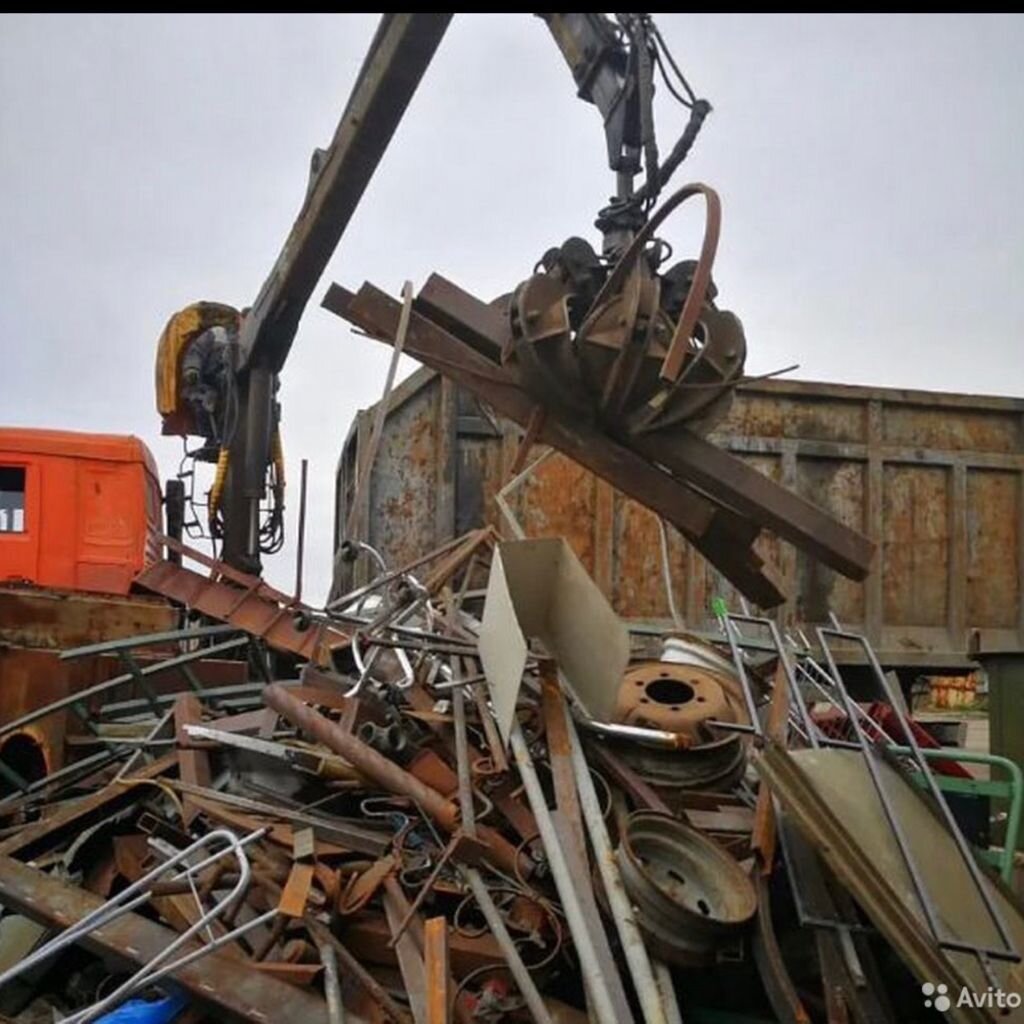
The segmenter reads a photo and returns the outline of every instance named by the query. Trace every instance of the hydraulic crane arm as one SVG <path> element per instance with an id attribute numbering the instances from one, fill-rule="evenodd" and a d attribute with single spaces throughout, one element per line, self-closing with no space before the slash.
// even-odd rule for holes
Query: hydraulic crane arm
<path id="1" fill-rule="evenodd" d="M 223 505 L 223 559 L 246 571 L 258 571 L 260 550 L 260 502 L 266 491 L 267 466 L 271 464 L 277 416 L 275 397 L 278 373 L 284 365 L 306 305 L 353 214 L 451 20 L 451 13 L 390 13 L 383 16 L 329 148 L 314 153 L 307 197 L 277 260 L 251 309 L 246 312 L 239 331 L 236 368 L 239 417 L 234 434 L 228 440 Z"/>
<path id="2" fill-rule="evenodd" d="M 451 20 L 451 13 L 390 13 L 383 16 L 329 148 L 314 153 L 307 198 L 272 269 L 242 327 L 240 342 L 241 366 L 256 365 L 278 372 L 284 363 L 306 305 L 351 218 Z"/>
<path id="3" fill-rule="evenodd" d="M 646 220 L 646 216 L 662 188 L 689 151 L 711 107 L 707 100 L 697 99 L 673 61 L 649 15 L 642 13 L 617 14 L 615 22 L 602 13 L 552 13 L 541 14 L 573 75 L 580 98 L 597 106 L 604 122 L 609 168 L 616 173 L 616 194 L 609 206 L 601 212 L 596 225 L 605 233 L 605 254 L 619 252 Z M 689 121 L 665 163 L 659 163 L 653 109 L 655 67 L 662 71 L 669 91 L 690 111 Z M 645 169 L 646 183 L 635 193 L 633 178 Z M 673 86 L 666 64 L 677 77 Z"/>
<path id="4" fill-rule="evenodd" d="M 158 394 L 165 432 L 205 438 L 191 456 L 218 465 L 207 511 L 211 533 L 223 541 L 221 558 L 245 572 L 259 573 L 261 554 L 277 550 L 283 539 L 283 463 L 278 428 L 277 379 L 290 351 L 303 311 L 356 208 L 452 18 L 448 13 L 384 14 L 329 148 L 314 153 L 306 198 L 278 258 L 252 306 L 240 313 L 205 302 L 171 318 L 158 357 Z M 597 106 L 604 120 L 610 168 L 616 173 L 616 196 L 599 217 L 607 257 L 624 250 L 646 219 L 666 173 L 659 168 L 653 126 L 653 72 L 664 46 L 647 14 L 541 14 L 571 69 L 581 98 Z M 709 108 L 690 94 L 691 138 Z M 646 185 L 634 193 L 633 177 L 646 169 Z M 272 497 L 269 513 L 261 515 L 261 504 L 269 491 Z"/>

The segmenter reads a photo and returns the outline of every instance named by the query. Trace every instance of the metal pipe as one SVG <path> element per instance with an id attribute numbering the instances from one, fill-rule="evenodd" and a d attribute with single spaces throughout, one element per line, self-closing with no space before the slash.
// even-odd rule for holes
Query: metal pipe
<path id="1" fill-rule="evenodd" d="M 320 943 L 318 947 L 321 961 L 324 968 L 324 986 L 329 1024 L 345 1024 L 345 1014 L 338 971 L 337 957 L 334 947 L 328 943 Z"/>
<path id="2" fill-rule="evenodd" d="M 264 688 L 263 696 L 264 702 L 301 730 L 343 757 L 369 779 L 389 792 L 407 796 L 422 806 L 435 821 L 448 831 L 454 831 L 458 824 L 458 813 L 455 806 L 434 790 L 359 739 L 299 700 L 277 682 Z"/>
<path id="3" fill-rule="evenodd" d="M 467 867 L 461 870 L 469 884 L 479 908 L 496 940 L 504 953 L 507 965 L 536 1024 L 555 1024 L 542 997 L 520 956 L 519 952 L 491 895 L 479 872 L 475 868 Z"/>
<path id="4" fill-rule="evenodd" d="M 73 660 L 78 658 L 142 647 L 159 646 L 232 633 L 242 632 L 238 627 L 225 624 L 181 630 L 168 631 L 116 639 L 64 650 L 59 655 L 60 660 Z"/>
<path id="5" fill-rule="evenodd" d="M 581 715 L 575 708 L 572 715 L 583 727 L 598 734 L 616 738 L 629 739 L 649 746 L 671 749 L 685 749 L 692 746 L 692 740 L 688 735 L 636 726 L 598 722 Z"/>
<path id="6" fill-rule="evenodd" d="M 307 499 L 308 459 L 304 458 L 301 461 L 299 506 L 299 514 L 297 536 L 296 569 L 296 577 L 294 593 L 294 599 L 297 604 L 301 600 L 303 585 L 303 572 Z"/>
<path id="7" fill-rule="evenodd" d="M 514 721 L 511 736 L 511 746 L 530 806 L 536 820 L 541 839 L 578 954 L 592 1012 L 599 1024 L 624 1024 L 617 1020 L 615 1009 L 603 976 L 592 939 L 575 891 L 575 884 L 556 831 L 531 757 L 519 723 Z"/>
<path id="8" fill-rule="evenodd" d="M 116 687 L 133 681 L 136 677 L 131 673 L 126 673 L 114 678 L 76 692 L 64 698 L 44 706 L 0 726 L 0 738 L 18 731 L 26 725 Z M 249 638 L 245 636 L 238 638 L 146 666 L 139 670 L 142 676 L 152 675 L 178 667 L 191 661 L 239 647 L 249 643 Z"/>
<path id="9" fill-rule="evenodd" d="M 238 866 L 238 878 L 230 893 L 179 935 L 154 958 L 106 997 L 69 1018 L 69 1024 L 85 1024 L 107 1009 L 117 1004 L 138 988 L 182 967 L 253 926 L 259 919 L 229 933 L 213 944 L 201 948 L 162 967 L 170 956 L 207 926 L 209 922 L 237 903 L 248 887 L 251 867 L 243 849 L 245 844 L 265 834 L 266 828 L 251 834 L 241 841 L 231 830 L 217 829 L 199 839 L 137 880 L 112 899 L 98 907 L 0 975 L 0 987 L 100 927 L 130 912 L 152 898 L 152 885 L 164 874 L 179 864 L 185 864 L 185 869 L 174 876 L 176 880 L 190 878 L 229 852 L 235 856 Z M 219 842 L 227 842 L 226 846 L 195 864 L 187 864 L 193 853 Z"/>
<path id="10" fill-rule="evenodd" d="M 604 820 L 599 800 L 572 716 L 564 715 L 569 740 L 571 760 L 583 817 L 611 911 L 645 1020 L 649 1024 L 669 1024 L 669 1015 L 641 934 L 631 901 L 627 895 Z M 564 697 L 558 701 L 565 708 Z"/>
<path id="11" fill-rule="evenodd" d="M 683 1024 L 683 1020 L 675 993 L 671 971 L 667 964 L 660 960 L 654 960 L 653 965 L 659 988 L 665 1001 L 666 1010 L 669 1024 Z"/>
<path id="12" fill-rule="evenodd" d="M 264 702 L 300 729 L 343 757 L 367 778 L 389 792 L 409 797 L 444 830 L 450 834 L 458 829 L 460 818 L 458 807 L 426 784 L 296 698 L 281 683 L 267 685 L 263 693 Z M 499 867 L 514 874 L 519 860 L 515 847 L 493 829 L 478 827 L 480 837 L 489 847 L 489 855 Z"/>
<path id="13" fill-rule="evenodd" d="M 464 697 L 462 690 L 456 689 L 452 693 L 452 704 L 459 800 L 463 827 L 467 835 L 476 838 L 476 825 L 466 723 Z"/>

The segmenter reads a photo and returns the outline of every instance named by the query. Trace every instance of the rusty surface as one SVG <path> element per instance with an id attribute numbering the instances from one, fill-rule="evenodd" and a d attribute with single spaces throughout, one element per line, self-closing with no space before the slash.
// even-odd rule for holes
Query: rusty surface
<path id="1" fill-rule="evenodd" d="M 275 1019 L 313 1024 L 328 1024 L 324 1001 L 271 977 L 266 977 L 236 958 L 215 951 L 175 973 L 175 979 L 197 1001 L 211 1010 L 226 1013 L 230 1018 L 267 1023 L 266 1007 L 275 1007 Z M 40 922 L 60 928 L 72 925 L 103 902 L 99 897 L 58 880 L 4 855 L 0 860 L 0 900 L 7 907 Z M 85 944 L 90 950 L 127 963 L 144 964 L 152 959 L 176 938 L 176 932 L 130 912 L 90 935 Z"/>
<path id="2" fill-rule="evenodd" d="M 737 720 L 734 706 L 716 673 L 703 668 L 657 661 L 635 663 L 626 673 L 621 686 L 613 720 L 624 724 L 675 732 L 693 742 L 699 742 L 702 724 L 709 719 L 728 722 Z"/>
<path id="3" fill-rule="evenodd" d="M 0 642 L 33 648 L 60 650 L 126 637 L 164 632 L 175 629 L 178 611 L 162 600 L 140 596 L 124 597 L 69 592 L 17 586 L 0 586 Z"/>
<path id="4" fill-rule="evenodd" d="M 387 923 L 379 914 L 344 919 L 340 934 L 341 940 L 347 947 L 358 951 L 359 958 L 367 964 L 393 967 L 397 965 L 396 950 L 390 946 L 392 932 Z M 459 977 L 479 968 L 504 963 L 504 958 L 500 946 L 490 933 L 466 935 L 456 931 L 450 937 L 450 958 L 453 971 Z M 401 914 L 407 907 L 407 901 L 403 901 L 394 923 L 399 922 Z M 403 938 L 413 940 L 416 928 L 414 924 Z"/>
<path id="5" fill-rule="evenodd" d="M 411 774 L 294 697 L 287 689 L 277 684 L 272 684 L 264 690 L 264 700 L 285 718 L 317 740 L 344 757 L 368 778 L 388 792 L 408 796 L 447 833 L 457 831 L 459 820 L 458 806 L 438 793 Z M 495 830 L 479 828 L 479 837 L 488 844 L 490 859 L 504 870 L 515 872 L 521 863 L 515 848 Z"/>
<path id="6" fill-rule="evenodd" d="M 1024 457 L 1019 444 L 1024 401 L 791 381 L 769 381 L 740 386 L 730 411 L 709 438 L 851 527 L 865 531 L 881 548 L 873 571 L 864 582 L 851 581 L 777 538 L 763 535 L 755 549 L 777 569 L 792 599 L 781 609 L 783 625 L 804 627 L 825 621 L 827 609 L 868 634 L 886 665 L 966 667 L 966 636 L 971 626 L 983 630 L 988 646 L 1024 646 L 1024 501 Z M 621 615 L 661 624 L 668 618 L 656 521 L 648 510 L 613 489 L 611 511 L 605 513 L 589 472 L 562 456 L 553 457 L 512 500 L 531 537 L 563 532 Z M 519 433 L 507 420 L 488 433 L 468 414 L 459 420 L 454 500 L 460 529 L 498 521 L 493 501 L 515 453 Z M 676 602 L 690 628 L 715 628 L 709 612 L 712 599 L 720 595 L 735 605 L 735 592 L 677 531 L 670 529 L 670 561 Z M 408 381 L 405 403 L 434 407 L 440 401 L 440 378 L 425 368 Z M 400 466 L 381 463 L 378 474 L 401 474 Z M 345 486 L 344 459 L 337 484 Z M 369 542 L 379 541 L 372 524 Z"/>
<path id="7" fill-rule="evenodd" d="M 284 888 L 279 905 L 280 912 L 287 917 L 296 918 L 302 918 L 305 913 L 314 877 L 314 864 L 295 862 L 293 865 Z"/>
<path id="8" fill-rule="evenodd" d="M 115 782 L 63 807 L 51 816 L 27 826 L 17 833 L 0 843 L 0 856 L 9 857 L 18 856 L 27 859 L 35 856 L 75 830 L 80 830 L 103 816 L 140 798 L 144 786 L 132 785 L 132 781 L 156 778 L 177 766 L 177 754 L 173 751 L 136 772 L 123 782 Z"/>
<path id="9" fill-rule="evenodd" d="M 311 612 L 307 607 L 265 584 L 261 579 L 241 573 L 198 552 L 163 538 L 169 546 L 212 570 L 212 578 L 165 560 L 146 567 L 135 579 L 137 585 L 202 612 L 214 619 L 232 624 L 264 639 L 270 647 L 294 653 L 318 664 L 329 664 L 332 650 L 348 644 L 348 636 L 336 627 L 317 623 L 306 629 L 300 629 L 294 620 L 299 612 Z"/>
<path id="10" fill-rule="evenodd" d="M 377 980 L 333 933 L 329 929 L 312 917 L 306 916 L 304 923 L 318 942 L 329 944 L 335 950 L 344 976 L 353 980 L 367 995 L 385 1015 L 397 1024 L 411 1024 L 412 1018 L 406 1010 L 397 1004 L 387 991 Z"/>
<path id="11" fill-rule="evenodd" d="M 774 578 L 748 548 L 758 529 L 729 511 L 715 506 L 688 484 L 586 424 L 577 421 L 570 426 L 549 415 L 540 429 L 540 441 L 558 448 L 605 479 L 624 488 L 675 524 L 705 555 L 738 583 L 752 600 L 771 607 L 783 598 Z M 530 422 L 535 405 L 514 377 L 414 312 L 406 342 L 407 353 L 446 373 L 484 398 L 493 410 L 524 426 Z M 357 324 L 373 336 L 386 337 L 396 329 L 400 306 L 388 296 L 367 284 L 356 297 L 335 284 L 323 302 L 326 307 Z M 339 507 L 349 488 L 339 489 Z"/>
<path id="12" fill-rule="evenodd" d="M 441 917 L 432 917 L 425 922 L 424 933 L 424 964 L 427 991 L 426 1006 L 426 1016 L 427 1024 L 450 1024 L 453 993 L 449 963 L 448 930 L 447 918 Z"/>
<path id="13" fill-rule="evenodd" d="M 88 684 L 81 679 L 83 673 L 80 667 L 61 662 L 57 652 L 16 647 L 0 648 L 0 722 L 11 722 L 29 713 L 65 697 Z M 37 744 L 42 753 L 47 771 L 54 771 L 64 766 L 64 735 L 73 719 L 69 711 L 61 711 L 34 722 L 7 740 L 20 736 Z M 0 755 L 5 751 L 0 745 Z"/>
<path id="14" fill-rule="evenodd" d="M 208 754 L 204 750 L 195 748 L 184 730 L 187 724 L 202 724 L 202 705 L 194 693 L 182 693 L 176 700 L 174 706 L 174 722 L 178 753 L 179 775 L 182 781 L 194 786 L 209 787 L 211 780 L 211 772 Z M 186 828 L 200 811 L 187 795 L 183 800 Z"/>

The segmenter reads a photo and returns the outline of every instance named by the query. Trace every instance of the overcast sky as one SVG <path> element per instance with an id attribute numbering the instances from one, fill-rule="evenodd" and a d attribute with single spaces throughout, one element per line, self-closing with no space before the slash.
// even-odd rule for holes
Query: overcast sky
<path id="1" fill-rule="evenodd" d="M 800 362 L 799 378 L 995 394 L 1024 395 L 1020 340 L 1024 319 L 1024 180 L 1022 152 L 1024 22 L 1018 17 L 665 15 L 657 18 L 663 35 L 695 88 L 715 109 L 678 181 L 701 179 L 719 188 L 724 202 L 723 236 L 715 273 L 721 301 L 745 321 L 751 373 Z M 170 314 L 200 297 L 244 306 L 254 298 L 279 250 L 305 193 L 310 152 L 330 139 L 376 24 L 376 16 L 4 16 L 0 22 L 0 345 L 0 423 L 133 433 L 150 443 L 165 477 L 176 470 L 179 444 L 160 437 L 153 391 L 155 341 Z M 540 253 L 571 234 L 586 234 L 611 188 L 599 116 L 579 99 L 561 57 L 540 20 L 522 15 L 457 15 L 321 284 L 374 282 L 396 293 L 406 277 L 418 286 L 434 268 L 487 298 L 527 277 Z M 283 377 L 284 441 L 293 480 L 302 456 L 311 460 L 308 596 L 321 599 L 329 582 L 334 463 L 354 412 L 380 395 L 388 354 L 313 304 L 308 309 Z M 698 246 L 699 219 L 692 211 L 665 231 L 679 254 Z M 661 148 L 666 152 L 683 122 L 677 107 L 659 107 Z M 272 581 L 291 586 L 292 545 L 267 567 Z M 297 496 L 293 490 L 288 529 L 293 532 Z"/>

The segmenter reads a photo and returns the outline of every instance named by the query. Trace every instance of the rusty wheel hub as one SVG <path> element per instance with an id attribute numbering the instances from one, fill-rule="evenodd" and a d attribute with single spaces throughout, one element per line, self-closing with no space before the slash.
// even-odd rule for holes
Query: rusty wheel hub
<path id="1" fill-rule="evenodd" d="M 630 817 L 617 854 L 626 891 L 638 910 L 639 924 L 652 949 L 669 962 L 685 966 L 713 961 L 717 948 L 732 941 L 753 916 L 757 906 L 756 893 L 747 875 L 726 851 L 694 829 L 667 815 L 643 810 Z"/>
<path id="2" fill-rule="evenodd" d="M 642 663 L 627 672 L 620 687 L 616 721 L 626 724 L 681 733 L 699 742 L 702 724 L 708 720 L 733 721 L 735 717 L 726 692 L 714 674 L 706 669 L 655 661 Z"/>

